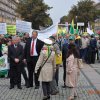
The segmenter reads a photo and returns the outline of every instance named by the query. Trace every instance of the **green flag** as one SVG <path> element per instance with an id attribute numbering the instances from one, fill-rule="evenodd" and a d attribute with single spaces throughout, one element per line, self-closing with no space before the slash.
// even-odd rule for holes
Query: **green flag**
<path id="1" fill-rule="evenodd" d="M 70 34 L 74 34 L 74 21 L 73 19 L 70 27 Z"/>

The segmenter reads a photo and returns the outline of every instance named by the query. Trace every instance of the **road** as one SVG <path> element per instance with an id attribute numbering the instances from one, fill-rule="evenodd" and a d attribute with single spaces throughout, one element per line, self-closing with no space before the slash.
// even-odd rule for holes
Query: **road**
<path id="1" fill-rule="evenodd" d="M 77 90 L 78 96 L 75 100 L 100 100 L 100 64 L 98 63 L 95 64 L 93 65 L 94 64 L 90 65 L 84 64 L 84 68 L 81 69 L 81 72 L 79 77 Z M 23 89 L 21 90 L 17 89 L 17 87 L 13 88 L 15 89 L 10 90 L 9 87 L 9 79 L 5 78 L 0 78 L 0 100 L 42 100 L 42 96 L 43 97 L 41 86 L 39 90 L 35 90 L 33 86 L 33 88 L 25 88 L 24 84 L 24 80 L 22 80 L 22 85 Z M 60 67 L 60 71 L 58 72 L 60 72 L 59 77 L 60 77 L 59 82 L 59 94 L 52 96 L 51 95 L 51 100 L 67 100 L 67 97 L 68 99 L 70 93 L 70 89 L 69 88 L 63 89 L 65 88 L 62 88 L 63 83 L 62 79 L 63 71 L 62 67 Z"/>

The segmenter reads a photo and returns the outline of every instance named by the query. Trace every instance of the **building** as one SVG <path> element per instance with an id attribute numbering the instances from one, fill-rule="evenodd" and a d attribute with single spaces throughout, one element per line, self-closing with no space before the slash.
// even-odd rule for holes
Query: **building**
<path id="1" fill-rule="evenodd" d="M 98 31 L 100 31 L 100 14 L 97 19 L 95 21 L 95 29 L 96 33 Z M 97 10 L 100 12 L 100 3 L 98 3 L 95 5 Z"/>
<path id="2" fill-rule="evenodd" d="M 18 4 L 19 0 L 0 0 L 0 22 L 6 22 L 8 24 L 15 24 L 16 20 L 16 19 L 18 16 L 19 15 L 15 12 L 17 4 Z"/>

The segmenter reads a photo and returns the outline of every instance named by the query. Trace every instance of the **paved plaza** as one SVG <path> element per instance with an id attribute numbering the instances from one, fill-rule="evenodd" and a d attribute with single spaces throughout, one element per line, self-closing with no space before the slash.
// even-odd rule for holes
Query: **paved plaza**
<path id="1" fill-rule="evenodd" d="M 78 86 L 77 90 L 78 96 L 75 100 L 100 100 L 100 64 L 97 63 L 93 65 L 92 64 L 90 65 L 84 64 L 84 67 L 85 68 L 81 69 L 81 71 L 79 79 Z M 22 85 L 23 89 L 21 90 L 17 89 L 17 87 L 13 88 L 15 89 L 10 90 L 9 87 L 9 79 L 5 78 L 1 78 L 0 81 L 0 100 L 42 100 L 43 95 L 42 93 L 42 89 L 40 88 L 39 90 L 35 90 L 33 86 L 33 88 L 25 88 L 24 83 L 24 81 L 22 81 Z M 60 71 L 59 87 L 59 94 L 51 96 L 51 100 L 67 100 L 70 93 L 70 89 L 68 88 L 62 88 L 63 82 L 62 78 L 63 72 L 62 66 L 61 68 L 60 66 L 60 70 L 59 73 Z"/>

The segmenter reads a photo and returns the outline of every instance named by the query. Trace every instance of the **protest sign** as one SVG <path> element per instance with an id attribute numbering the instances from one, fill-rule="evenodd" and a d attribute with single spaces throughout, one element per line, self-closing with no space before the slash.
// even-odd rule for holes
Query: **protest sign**
<path id="1" fill-rule="evenodd" d="M 6 54 L 1 57 L 0 58 L 0 77 L 3 76 L 7 75 L 9 67 L 7 60 L 7 55 Z"/>
<path id="2" fill-rule="evenodd" d="M 11 35 L 16 35 L 16 25 L 7 25 L 7 33 Z"/>
<path id="3" fill-rule="evenodd" d="M 54 34 L 56 34 L 58 29 L 58 25 L 53 25 L 51 26 L 46 29 L 39 31 L 38 32 L 38 37 L 40 40 L 44 40 L 44 39 L 48 38 Z"/>
<path id="4" fill-rule="evenodd" d="M 7 34 L 6 23 L 0 23 L 0 34 Z"/>
<path id="5" fill-rule="evenodd" d="M 17 32 L 26 32 L 30 33 L 30 32 L 32 28 L 31 29 L 32 23 L 30 22 L 18 20 L 16 20 L 16 28 Z"/>

